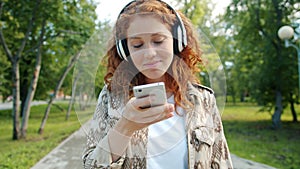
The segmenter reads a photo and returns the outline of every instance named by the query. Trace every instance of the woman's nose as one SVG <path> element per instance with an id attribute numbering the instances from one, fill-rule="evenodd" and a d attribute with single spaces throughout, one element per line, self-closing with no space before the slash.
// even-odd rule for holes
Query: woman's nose
<path id="1" fill-rule="evenodd" d="M 156 49 L 151 45 L 147 45 L 147 46 L 144 50 L 144 57 L 152 58 L 152 57 L 156 56 L 157 52 L 156 54 Z"/>

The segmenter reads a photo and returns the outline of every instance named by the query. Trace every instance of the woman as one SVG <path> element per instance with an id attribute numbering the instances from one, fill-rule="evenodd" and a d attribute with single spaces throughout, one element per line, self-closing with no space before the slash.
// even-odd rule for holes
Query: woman
<path id="1" fill-rule="evenodd" d="M 196 34 L 189 20 L 166 3 L 159 0 L 137 0 L 126 5 L 120 13 L 114 29 L 115 34 L 112 38 L 107 53 L 107 73 L 105 77 L 106 84 L 99 96 L 97 108 L 91 123 L 91 128 L 88 136 L 87 147 L 84 152 L 83 161 L 85 168 L 148 168 L 158 169 L 219 168 L 233 168 L 220 117 L 212 90 L 199 84 L 195 73 L 199 72 L 198 67 L 202 62 L 201 57 L 201 52 Z M 168 100 L 165 104 L 145 109 L 141 108 L 158 98 L 151 96 L 140 98 L 134 98 L 132 90 L 133 86 L 152 83 L 164 82 L 166 86 L 166 92 Z"/>

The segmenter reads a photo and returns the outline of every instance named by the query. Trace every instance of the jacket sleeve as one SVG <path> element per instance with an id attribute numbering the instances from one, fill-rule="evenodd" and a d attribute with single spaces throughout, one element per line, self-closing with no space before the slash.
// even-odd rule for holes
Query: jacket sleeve
<path id="1" fill-rule="evenodd" d="M 108 106 L 109 102 L 107 89 L 104 87 L 99 96 L 98 101 L 94 115 L 90 123 L 90 128 L 87 137 L 87 144 L 82 157 L 83 161 L 83 165 L 85 169 L 111 168 L 121 168 L 122 164 L 123 164 L 124 158 L 122 157 L 118 160 L 112 163 L 112 159 L 108 139 L 108 135 L 107 135 L 110 130 L 115 124 L 118 119 L 109 116 L 108 111 Z"/>
<path id="2" fill-rule="evenodd" d="M 213 94 L 209 94 L 211 95 L 210 99 L 211 101 L 212 115 L 214 127 L 214 141 L 212 149 L 212 159 L 211 168 L 214 169 L 233 169 L 233 167 L 229 150 L 227 142 L 225 137 L 222 123 L 220 114 L 218 108 L 216 104 L 216 100 L 214 95 Z"/>

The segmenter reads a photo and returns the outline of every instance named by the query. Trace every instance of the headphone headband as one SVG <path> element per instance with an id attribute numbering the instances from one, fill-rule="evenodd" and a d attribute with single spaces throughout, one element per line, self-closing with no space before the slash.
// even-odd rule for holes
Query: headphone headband
<path id="1" fill-rule="evenodd" d="M 172 26 L 173 36 L 173 49 L 174 53 L 178 54 L 179 53 L 187 46 L 187 41 L 186 28 L 185 30 L 184 24 L 180 16 L 176 11 L 175 9 L 165 2 L 161 0 L 155 0 L 166 5 L 168 9 L 169 9 L 175 14 L 177 22 L 177 24 Z M 117 51 L 121 59 L 127 61 L 127 57 L 130 55 L 127 44 L 127 40 L 125 39 L 118 39 L 117 34 L 115 37 L 116 41 L 116 45 Z M 135 0 L 130 2 L 126 5 L 124 7 L 119 14 L 117 18 L 117 20 L 119 19 L 122 13 L 124 13 L 127 8 L 133 3 L 138 1 L 140 0 Z"/>

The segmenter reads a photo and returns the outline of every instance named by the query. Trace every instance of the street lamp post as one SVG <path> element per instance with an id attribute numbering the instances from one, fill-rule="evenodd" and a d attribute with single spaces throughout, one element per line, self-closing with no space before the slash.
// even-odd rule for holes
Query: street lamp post
<path id="1" fill-rule="evenodd" d="M 278 31 L 278 35 L 281 40 L 284 40 L 285 44 L 285 47 L 293 47 L 295 48 L 297 52 L 298 64 L 298 71 L 299 89 L 299 98 L 300 96 L 300 41 L 300 22 L 296 23 L 293 23 L 292 25 L 293 27 L 289 26 L 282 26 Z M 294 28 L 292 28 L 295 27 L 295 31 Z M 298 42 L 298 47 L 297 45 Z"/>

